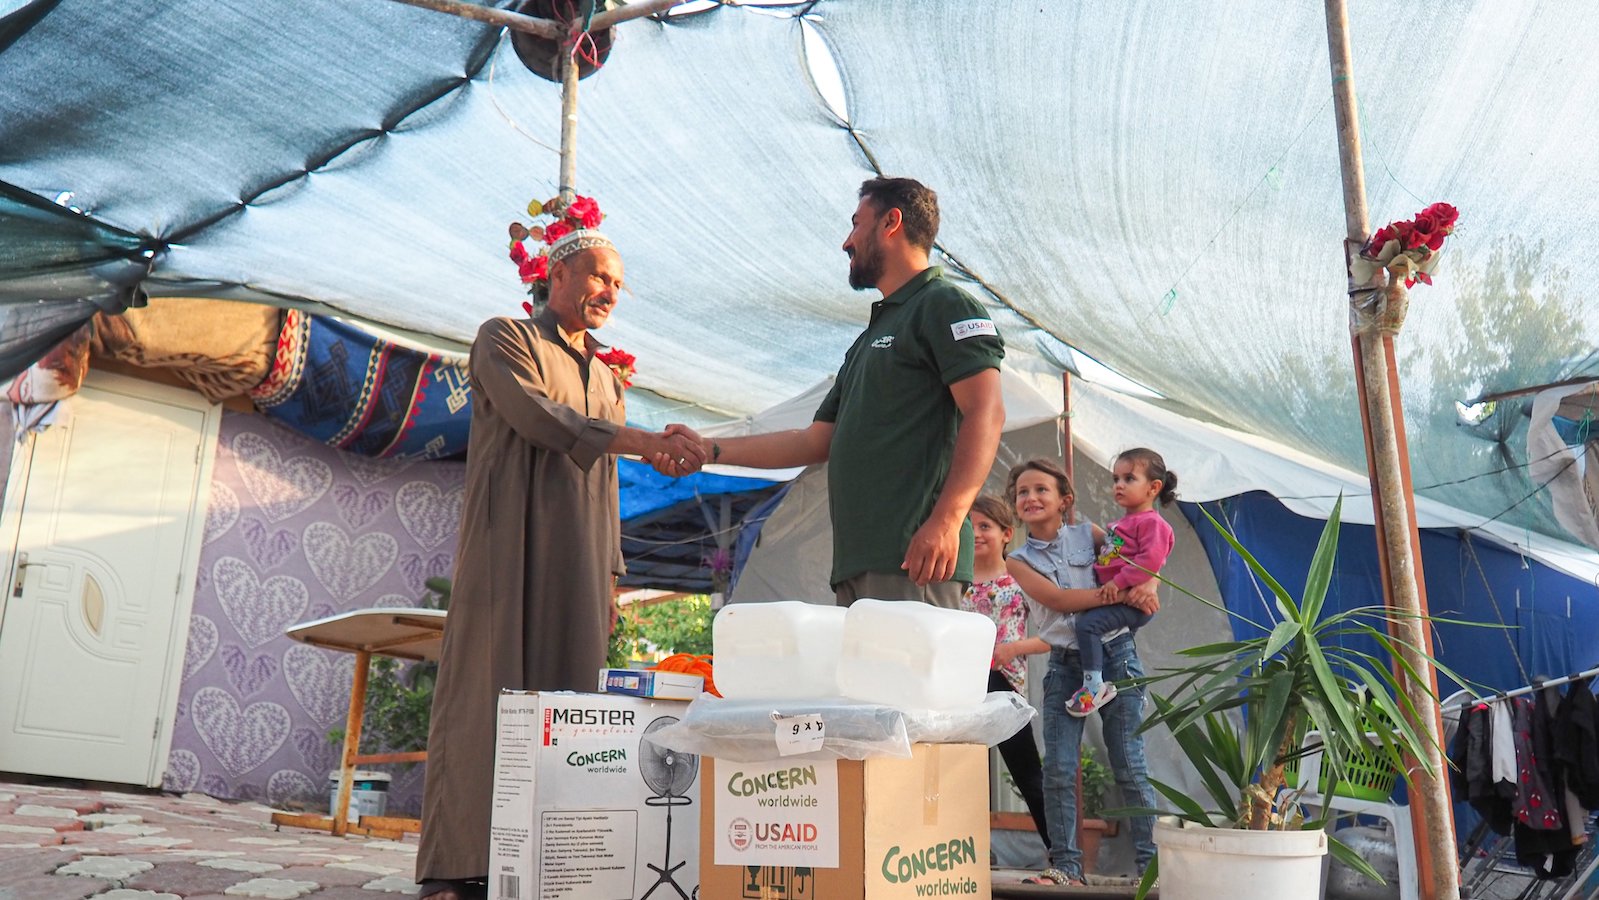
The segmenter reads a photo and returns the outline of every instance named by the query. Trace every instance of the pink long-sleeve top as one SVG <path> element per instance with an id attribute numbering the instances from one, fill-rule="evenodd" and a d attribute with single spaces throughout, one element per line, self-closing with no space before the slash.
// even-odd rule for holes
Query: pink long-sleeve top
<path id="1" fill-rule="evenodd" d="M 1174 547 L 1174 532 L 1157 511 L 1152 509 L 1129 515 L 1110 525 L 1105 545 L 1094 567 L 1099 584 L 1115 583 L 1119 589 L 1130 588 L 1151 579 L 1150 572 L 1160 572 Z"/>

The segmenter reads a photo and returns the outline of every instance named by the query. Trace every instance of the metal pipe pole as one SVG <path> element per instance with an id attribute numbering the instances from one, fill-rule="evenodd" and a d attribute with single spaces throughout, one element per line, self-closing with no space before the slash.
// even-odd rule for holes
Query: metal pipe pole
<path id="1" fill-rule="evenodd" d="M 1363 327 L 1352 338 L 1374 506 L 1374 520 L 1387 603 L 1395 612 L 1389 631 L 1430 654 L 1431 635 L 1420 618 L 1427 612 L 1421 572 L 1419 547 L 1392 338 Z M 1458 869 L 1445 765 L 1438 739 L 1442 729 L 1436 698 L 1436 676 L 1426 658 L 1405 650 L 1406 660 L 1427 682 L 1415 685 L 1395 661 L 1396 675 L 1417 711 L 1419 729 L 1431 737 L 1424 749 L 1426 765 L 1413 768 L 1412 823 L 1418 857 L 1419 895 L 1426 900 L 1459 900 Z M 1369 230 L 1347 15 L 1345 0 L 1325 0 L 1327 30 L 1347 228 L 1346 255 L 1367 240 Z"/>

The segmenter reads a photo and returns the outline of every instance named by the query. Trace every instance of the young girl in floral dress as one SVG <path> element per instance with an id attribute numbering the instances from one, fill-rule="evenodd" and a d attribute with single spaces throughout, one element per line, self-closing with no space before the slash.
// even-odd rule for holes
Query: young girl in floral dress
<path id="1" fill-rule="evenodd" d="M 1036 637 L 1027 638 L 1027 603 L 1021 589 L 1005 569 L 1005 554 L 1013 533 L 1012 516 L 1006 502 L 986 494 L 975 501 L 969 514 L 974 537 L 974 580 L 962 598 L 961 609 L 989 616 L 997 626 L 996 641 L 988 691 L 1014 690 L 1026 697 L 1026 655 L 1049 652 L 1049 645 Z M 999 744 L 998 750 L 1033 819 L 1046 848 L 1050 845 L 1044 807 L 1042 772 L 1038 747 L 1030 723 Z"/>

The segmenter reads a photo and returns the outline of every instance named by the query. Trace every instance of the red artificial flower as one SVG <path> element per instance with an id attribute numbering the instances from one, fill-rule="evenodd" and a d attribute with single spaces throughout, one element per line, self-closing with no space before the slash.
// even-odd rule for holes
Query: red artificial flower
<path id="1" fill-rule="evenodd" d="M 1392 226 L 1384 226 L 1375 233 L 1370 240 L 1368 248 L 1368 255 L 1375 257 L 1389 241 L 1395 239 L 1396 235 Z"/>
<path id="2" fill-rule="evenodd" d="M 1434 240 L 1438 240 L 1441 247 L 1441 227 L 1436 217 L 1429 209 L 1418 214 L 1413 223 L 1413 247 L 1430 246 Z"/>
<path id="3" fill-rule="evenodd" d="M 575 229 L 563 220 L 547 225 L 544 231 L 544 243 L 552 245 L 561 238 L 569 234 Z"/>
<path id="4" fill-rule="evenodd" d="M 631 354 L 619 348 L 613 347 L 604 352 L 597 354 L 596 358 L 610 367 L 624 388 L 629 388 L 632 384 L 632 376 L 635 371 L 636 358 Z"/>
<path id="5" fill-rule="evenodd" d="M 1429 206 L 1425 212 L 1433 215 L 1447 234 L 1452 229 L 1459 216 L 1458 210 L 1448 203 L 1440 202 Z"/>
<path id="6" fill-rule="evenodd" d="M 519 274 L 523 283 L 529 283 L 546 280 L 548 276 L 548 257 L 542 254 L 526 260 L 519 264 Z"/>
<path id="7" fill-rule="evenodd" d="M 1409 250 L 1419 246 L 1420 242 L 1415 239 L 1415 225 L 1409 221 L 1394 222 L 1390 227 L 1394 230 L 1395 236 L 1400 242 L 1401 250 Z"/>
<path id="8" fill-rule="evenodd" d="M 523 301 L 521 305 L 525 313 L 531 318 L 534 314 L 534 307 L 529 301 Z"/>
<path id="9" fill-rule="evenodd" d="M 528 253 L 521 241 L 516 241 L 512 243 L 509 254 L 511 260 L 519 264 L 525 263 L 528 259 Z"/>
<path id="10" fill-rule="evenodd" d="M 596 201 L 592 197 L 577 196 L 567 209 L 565 215 L 567 219 L 578 221 L 584 229 L 598 228 L 604 217 Z"/>

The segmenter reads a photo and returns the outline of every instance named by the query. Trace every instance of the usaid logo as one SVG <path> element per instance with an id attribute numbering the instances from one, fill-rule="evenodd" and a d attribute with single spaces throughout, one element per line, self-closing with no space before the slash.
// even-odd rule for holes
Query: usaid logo
<path id="1" fill-rule="evenodd" d="M 879 338 L 873 341 L 870 346 L 877 349 L 887 349 L 891 348 L 894 342 L 894 335 L 888 335 Z"/>
<path id="2" fill-rule="evenodd" d="M 980 335 L 997 336 L 997 331 L 993 322 L 986 318 L 975 318 L 952 323 L 950 327 L 954 340 L 959 341 L 971 337 Z"/>
<path id="3" fill-rule="evenodd" d="M 730 822 L 728 836 L 729 842 L 733 849 L 741 852 L 746 850 L 750 847 L 752 840 L 752 831 L 750 823 L 745 818 L 737 818 Z"/>

